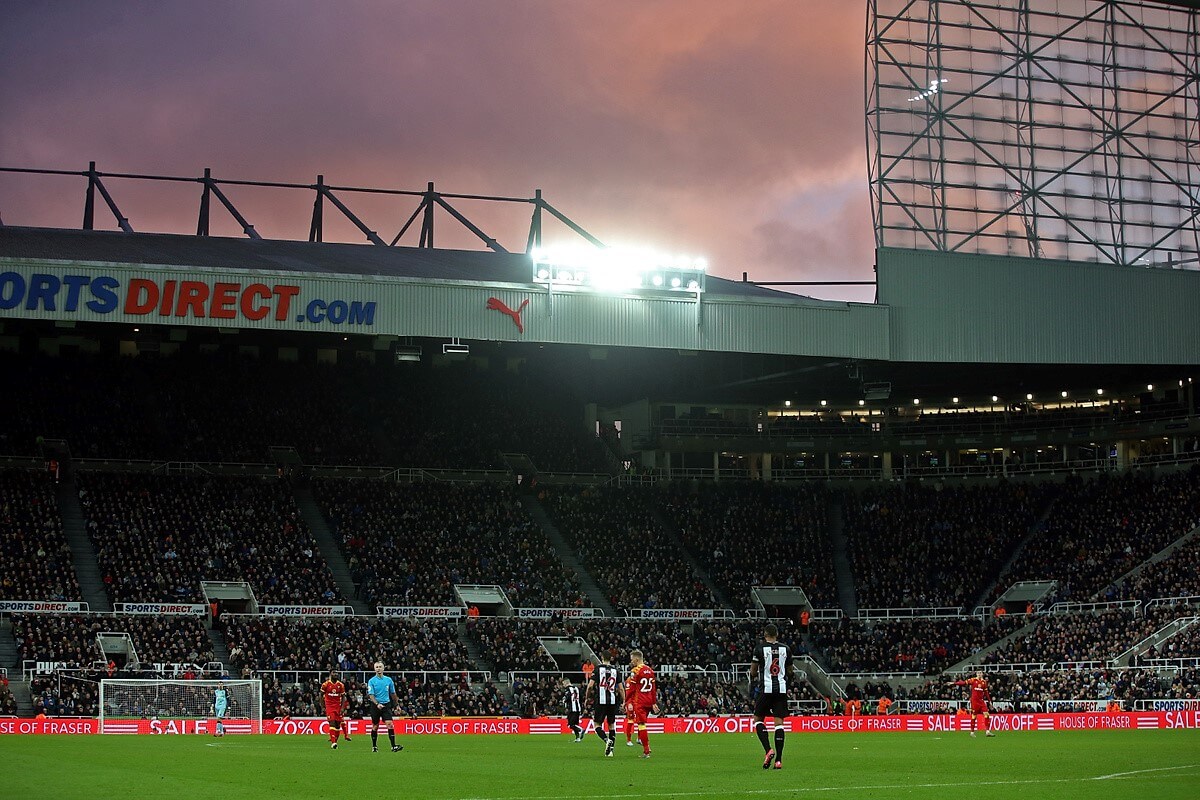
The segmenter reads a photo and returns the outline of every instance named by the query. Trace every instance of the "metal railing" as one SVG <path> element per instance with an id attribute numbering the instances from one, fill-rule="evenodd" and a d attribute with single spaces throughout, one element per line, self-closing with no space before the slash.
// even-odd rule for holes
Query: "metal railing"
<path id="1" fill-rule="evenodd" d="M 923 607 L 909 608 L 899 607 L 859 609 L 855 617 L 856 620 L 865 621 L 875 621 L 899 619 L 950 619 L 973 618 L 969 615 L 964 614 L 961 607 Z"/>
<path id="2" fill-rule="evenodd" d="M 1081 613 L 1093 613 L 1107 611 L 1124 610 L 1137 614 L 1142 605 L 1140 600 L 1124 600 L 1122 601 L 1092 602 L 1058 602 L 1053 604 L 1048 613 L 1052 615 L 1067 615 Z"/>

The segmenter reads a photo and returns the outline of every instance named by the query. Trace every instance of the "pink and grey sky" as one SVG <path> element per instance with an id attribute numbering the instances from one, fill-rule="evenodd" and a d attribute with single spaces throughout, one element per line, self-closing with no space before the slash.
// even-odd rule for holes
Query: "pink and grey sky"
<path id="1" fill-rule="evenodd" d="M 431 179 L 441 191 L 529 197 L 539 187 L 550 202 L 603 241 L 635 243 L 707 257 L 715 274 L 759 280 L 871 280 L 873 257 L 863 119 L 865 5 L 835 0 L 489 0 L 163 2 L 64 2 L 8 4 L 0 18 L 0 165 L 82 169 L 93 159 L 101 171 L 196 175 L 209 166 L 217 177 L 306 183 L 322 172 L 331 184 L 420 189 Z M 0 176 L 0 215 L 6 224 L 79 226 L 83 180 Z M 137 231 L 194 232 L 198 188 L 110 182 L 109 187 Z M 312 195 L 233 188 L 228 192 L 262 235 L 305 238 Z M 509 249 L 524 248 L 528 208 L 495 209 L 461 202 L 462 210 Z M 390 240 L 416 202 L 350 197 L 345 198 L 370 226 Z M 873 287 L 804 289 L 804 294 L 870 301 Z M 476 246 L 447 220 L 438 227 L 438 246 Z M 326 238 L 362 242 L 350 226 L 335 223 Z M 214 235 L 241 235 L 233 221 L 214 218 Z M 547 241 L 569 238 L 567 230 L 546 224 Z"/>

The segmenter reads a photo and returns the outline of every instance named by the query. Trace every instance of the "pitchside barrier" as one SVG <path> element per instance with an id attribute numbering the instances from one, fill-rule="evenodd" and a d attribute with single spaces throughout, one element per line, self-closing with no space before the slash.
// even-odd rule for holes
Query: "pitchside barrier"
<path id="1" fill-rule="evenodd" d="M 990 719 L 991 729 L 1000 732 L 1050 731 L 1200 729 L 1200 709 L 1164 711 L 993 714 Z M 962 715 L 821 716 L 787 717 L 782 726 L 791 733 L 891 732 L 896 733 L 949 733 L 970 731 L 970 717 Z M 430 718 L 395 720 L 396 733 L 402 736 L 457 734 L 506 735 L 567 735 L 570 731 L 564 718 L 547 717 L 532 719 L 498 718 Z M 651 719 L 646 726 L 652 734 L 751 734 L 754 722 L 750 715 L 672 717 Z M 95 718 L 15 719 L 0 718 L 0 734 L 98 734 L 100 725 Z M 122 727 L 121 733 L 152 735 L 212 735 L 212 720 L 162 718 L 151 720 L 139 720 Z M 326 719 L 305 717 L 263 720 L 264 735 L 327 735 L 329 731 Z M 353 719 L 345 722 L 347 733 L 357 736 L 368 731 L 369 719 Z M 228 733 L 250 733 L 250 723 L 235 727 L 228 721 L 226 727 Z M 586 732 L 594 732 L 593 722 L 588 720 Z M 624 721 L 618 717 L 618 730 Z"/>

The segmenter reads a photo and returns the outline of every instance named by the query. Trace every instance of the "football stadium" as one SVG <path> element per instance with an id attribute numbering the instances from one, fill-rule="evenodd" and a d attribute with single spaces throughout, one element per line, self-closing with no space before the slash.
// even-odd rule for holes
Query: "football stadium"
<path id="1" fill-rule="evenodd" d="M 440 800 L 543 798 L 910 797 L 1197 798 L 1200 786 L 1200 11 L 1192 1 L 867 0 L 864 122 L 875 251 L 874 302 L 816 299 L 802 286 L 723 277 L 700 254 L 622 247 L 569 212 L 571 197 L 501 196 L 305 179 L 286 181 L 0 163 L 0 716 L 5 797 L 323 797 L 393 792 Z M 78 200 L 79 227 L 49 226 L 27 214 L 21 191 L 46 183 Z M 174 231 L 142 230 L 137 202 L 162 189 L 186 192 L 194 205 Z M 254 226 L 258 197 L 299 209 L 293 238 L 265 238 Z M 396 225 L 377 230 L 365 210 L 384 200 L 403 210 Z M 488 208 L 519 211 L 521 230 L 495 230 Z"/>

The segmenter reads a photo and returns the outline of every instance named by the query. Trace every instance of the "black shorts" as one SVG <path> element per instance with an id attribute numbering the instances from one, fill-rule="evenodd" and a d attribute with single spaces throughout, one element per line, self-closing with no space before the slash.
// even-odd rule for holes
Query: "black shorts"
<path id="1" fill-rule="evenodd" d="M 391 702 L 378 706 L 372 702 L 370 705 L 370 714 L 373 725 L 378 725 L 381 720 L 390 722 L 393 718 L 393 704 Z"/>
<path id="2" fill-rule="evenodd" d="M 788 699 L 786 693 L 759 693 L 755 703 L 754 713 L 755 717 L 762 719 L 769 717 L 780 719 L 789 716 Z"/>
<path id="3" fill-rule="evenodd" d="M 580 712 L 575 712 L 569 711 L 566 713 L 566 717 L 569 727 L 579 727 L 580 717 Z"/>
<path id="4" fill-rule="evenodd" d="M 610 730 L 615 728 L 615 721 L 619 708 L 618 704 L 600 704 L 598 703 L 594 705 L 592 717 L 597 728 L 601 728 L 605 722 L 608 724 Z"/>

